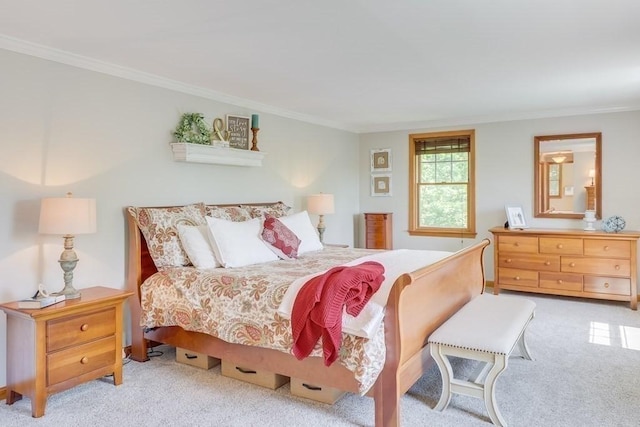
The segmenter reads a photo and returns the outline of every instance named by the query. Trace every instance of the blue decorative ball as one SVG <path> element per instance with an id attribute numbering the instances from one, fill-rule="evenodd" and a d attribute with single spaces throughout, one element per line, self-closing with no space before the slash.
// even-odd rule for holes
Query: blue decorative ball
<path id="1" fill-rule="evenodd" d="M 606 219 L 603 223 L 603 231 L 608 232 L 618 232 L 624 229 L 626 225 L 626 221 L 620 216 L 613 216 Z"/>

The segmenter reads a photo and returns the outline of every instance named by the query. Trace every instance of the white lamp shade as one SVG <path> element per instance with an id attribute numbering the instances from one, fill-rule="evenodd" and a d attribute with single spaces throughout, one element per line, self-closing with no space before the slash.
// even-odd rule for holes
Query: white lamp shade
<path id="1" fill-rule="evenodd" d="M 48 198 L 42 199 L 41 204 L 39 224 L 39 233 L 46 234 L 73 235 L 95 233 L 97 229 L 96 224 L 96 199 L 65 197 L 63 198 Z"/>
<path id="2" fill-rule="evenodd" d="M 327 214 L 334 214 L 334 198 L 333 194 L 326 194 L 322 193 L 308 196 L 307 201 L 307 211 L 312 214 L 324 215 Z"/>
<path id="3" fill-rule="evenodd" d="M 590 169 L 588 173 L 588 177 L 593 178 L 595 177 L 595 169 Z"/>

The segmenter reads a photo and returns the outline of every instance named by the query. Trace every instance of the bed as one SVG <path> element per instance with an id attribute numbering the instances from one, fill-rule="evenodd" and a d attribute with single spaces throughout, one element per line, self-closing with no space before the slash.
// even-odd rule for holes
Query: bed
<path id="1" fill-rule="evenodd" d="M 483 251 L 490 242 L 485 240 L 454 253 L 447 254 L 437 261 L 402 273 L 392 278 L 384 314 L 384 320 L 375 336 L 370 339 L 351 336 L 345 333 L 339 362 L 327 367 L 317 351 L 300 361 L 284 348 L 282 336 L 265 340 L 248 333 L 243 339 L 237 330 L 227 333 L 217 333 L 218 337 L 208 334 L 200 324 L 215 324 L 220 308 L 207 309 L 209 318 L 198 311 L 182 310 L 182 316 L 163 313 L 149 302 L 163 294 L 154 289 L 165 289 L 164 298 L 175 296 L 176 304 L 184 307 L 183 301 L 190 299 L 186 290 L 171 291 L 171 283 L 178 278 L 187 279 L 188 290 L 203 282 L 205 287 L 214 282 L 209 272 L 202 273 L 189 266 L 157 267 L 151 255 L 158 252 L 157 243 L 148 243 L 148 228 L 155 220 L 148 215 L 142 222 L 139 213 L 145 209 L 165 213 L 185 212 L 186 206 L 144 208 L 126 207 L 128 249 L 127 278 L 128 286 L 134 293 L 130 300 L 131 318 L 131 359 L 142 362 L 148 360 L 148 346 L 162 343 L 215 357 L 232 363 L 300 379 L 312 383 L 373 397 L 375 401 L 375 426 L 400 426 L 400 397 L 433 365 L 426 342 L 431 333 L 469 300 L 484 291 Z M 281 299 L 287 281 L 315 268 L 322 272 L 329 265 L 358 260 L 362 256 L 376 256 L 375 251 L 351 248 L 328 248 L 300 256 L 298 260 L 279 260 L 260 265 L 229 269 L 213 269 L 226 271 L 227 281 L 236 278 L 244 283 L 279 286 L 271 299 Z M 285 216 L 289 211 L 281 202 L 271 203 L 232 205 L 198 205 L 207 216 L 219 216 L 234 221 L 241 221 L 270 212 Z M 155 234 L 165 240 L 175 238 L 170 231 L 153 229 Z M 276 317 L 278 324 L 263 326 L 264 330 L 278 330 L 288 323 Z M 164 255 L 171 251 L 163 246 Z M 224 294 L 219 286 L 217 296 Z M 257 298 L 254 291 L 250 298 Z"/>

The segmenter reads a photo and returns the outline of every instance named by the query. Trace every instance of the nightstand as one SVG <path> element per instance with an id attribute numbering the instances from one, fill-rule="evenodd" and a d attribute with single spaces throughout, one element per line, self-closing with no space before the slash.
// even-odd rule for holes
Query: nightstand
<path id="1" fill-rule="evenodd" d="M 133 292 L 103 287 L 81 289 L 81 298 L 67 300 L 42 309 L 19 309 L 17 302 L 5 303 L 0 306 L 7 316 L 7 394 L 6 403 L 10 405 L 25 396 L 31 398 L 32 417 L 40 417 L 44 415 L 47 397 L 52 394 L 113 373 L 114 386 L 122 383 L 122 365 L 123 303 Z"/>

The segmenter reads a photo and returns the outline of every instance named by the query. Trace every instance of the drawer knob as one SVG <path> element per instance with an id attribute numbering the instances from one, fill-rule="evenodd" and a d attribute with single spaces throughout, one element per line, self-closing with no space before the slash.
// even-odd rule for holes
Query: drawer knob
<path id="1" fill-rule="evenodd" d="M 514 246 L 518 247 L 519 246 L 519 242 L 515 242 L 514 245 Z"/>
<path id="2" fill-rule="evenodd" d="M 512 259 L 506 259 L 505 262 L 507 263 L 511 263 L 512 261 Z"/>
<path id="3" fill-rule="evenodd" d="M 86 324 L 82 324 L 80 328 L 82 332 L 83 331 L 87 331 L 89 329 L 89 325 L 85 323 Z"/>
<path id="4" fill-rule="evenodd" d="M 89 361 L 88 357 L 84 356 L 86 357 L 83 357 L 80 361 L 81 364 L 87 364 Z"/>
<path id="5" fill-rule="evenodd" d="M 605 282 L 604 285 L 605 288 L 609 288 L 610 284 L 607 282 Z"/>
<path id="6" fill-rule="evenodd" d="M 563 247 L 563 245 L 562 244 L 558 244 L 557 247 L 558 249 L 562 249 Z"/>
<path id="7" fill-rule="evenodd" d="M 562 279 L 558 279 L 560 280 L 557 280 L 558 285 L 559 284 L 563 284 L 563 280 Z"/>
<path id="8" fill-rule="evenodd" d="M 545 260 L 544 265 L 547 266 L 551 265 L 551 262 L 550 261 L 546 261 Z"/>
<path id="9" fill-rule="evenodd" d="M 573 262 L 572 262 L 568 265 L 571 267 L 575 267 L 576 264 Z"/>
<path id="10" fill-rule="evenodd" d="M 615 268 L 616 270 L 620 270 L 620 265 L 616 265 Z"/>
<path id="11" fill-rule="evenodd" d="M 515 276 L 515 280 L 518 280 L 516 281 L 520 280 L 520 277 L 519 276 Z"/>
<path id="12" fill-rule="evenodd" d="M 604 251 L 608 251 L 609 250 L 609 246 L 604 246 L 603 250 L 604 248 Z"/>

